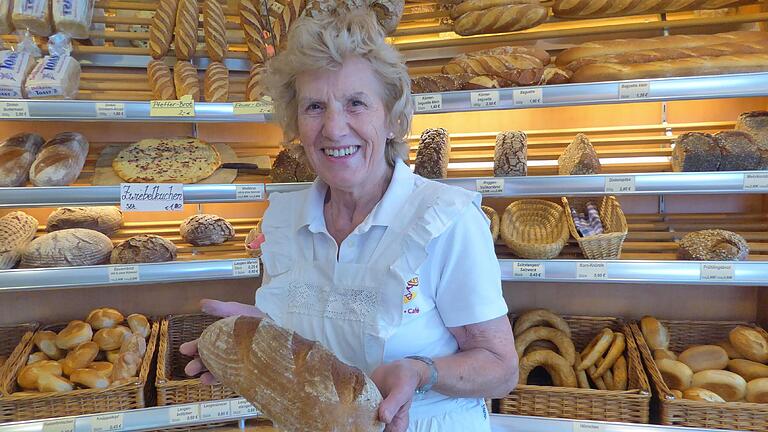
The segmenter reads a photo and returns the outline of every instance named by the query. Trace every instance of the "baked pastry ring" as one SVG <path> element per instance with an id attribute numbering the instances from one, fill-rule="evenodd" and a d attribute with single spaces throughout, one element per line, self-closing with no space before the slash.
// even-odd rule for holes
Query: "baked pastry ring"
<path id="1" fill-rule="evenodd" d="M 568 338 L 572 337 L 570 328 L 566 321 L 562 318 L 548 310 L 544 309 L 534 309 L 520 315 L 515 321 L 513 328 L 514 335 L 518 335 L 530 328 L 536 326 L 546 326 L 558 329 L 564 333 Z"/>
<path id="2" fill-rule="evenodd" d="M 575 348 L 570 338 L 564 333 L 558 329 L 547 327 L 533 327 L 526 330 L 522 333 L 516 336 L 515 341 L 515 347 L 519 355 L 525 351 L 530 344 L 536 341 L 545 340 L 554 343 L 557 347 L 560 355 L 571 365 L 575 365 Z"/>
<path id="3" fill-rule="evenodd" d="M 602 357 L 605 352 L 609 349 L 613 339 L 613 331 L 608 328 L 604 328 L 589 344 L 582 352 L 582 362 L 578 365 L 577 370 L 583 370 L 587 369 L 591 366 L 595 365 L 598 359 Z"/>
<path id="4" fill-rule="evenodd" d="M 532 370 L 539 366 L 544 367 L 551 377 L 554 385 L 560 387 L 569 387 L 574 388 L 578 387 L 577 379 L 571 363 L 558 354 L 551 351 L 538 351 L 526 355 L 521 359 L 519 367 L 519 384 L 527 384 L 528 376 Z"/>

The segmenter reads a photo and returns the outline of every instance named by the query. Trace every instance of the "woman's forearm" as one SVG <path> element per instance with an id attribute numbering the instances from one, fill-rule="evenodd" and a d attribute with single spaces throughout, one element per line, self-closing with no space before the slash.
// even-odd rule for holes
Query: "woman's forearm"
<path id="1" fill-rule="evenodd" d="M 449 396 L 462 397 L 492 397 L 499 398 L 508 395 L 518 381 L 518 362 L 516 356 L 509 358 L 503 358 L 483 348 L 476 348 L 440 358 L 434 360 L 439 373 L 438 383 L 432 388 L 436 391 Z"/>

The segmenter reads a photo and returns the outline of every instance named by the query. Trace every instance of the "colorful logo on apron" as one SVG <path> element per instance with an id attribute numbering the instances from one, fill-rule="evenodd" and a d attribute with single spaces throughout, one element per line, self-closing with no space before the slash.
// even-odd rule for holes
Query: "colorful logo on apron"
<path id="1" fill-rule="evenodd" d="M 403 300 L 403 305 L 407 304 L 416 298 L 417 296 L 415 289 L 419 284 L 419 277 L 415 277 L 407 282 L 406 289 Z"/>

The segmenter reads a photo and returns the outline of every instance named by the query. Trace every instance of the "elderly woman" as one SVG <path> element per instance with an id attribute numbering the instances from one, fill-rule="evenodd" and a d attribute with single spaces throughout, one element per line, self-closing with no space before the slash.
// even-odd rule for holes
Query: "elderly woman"
<path id="1" fill-rule="evenodd" d="M 482 398 L 507 396 L 517 381 L 517 356 L 501 288 L 499 266 L 478 194 L 425 179 L 413 174 L 403 161 L 409 151 L 404 139 L 410 127 L 412 108 L 408 71 L 396 50 L 385 43 L 384 35 L 372 13 L 357 12 L 343 16 L 300 20 L 291 31 L 285 51 L 270 61 L 266 83 L 274 98 L 276 119 L 280 122 L 288 142 L 299 140 L 301 156 L 312 165 L 319 178 L 305 191 L 270 195 L 270 205 L 262 220 L 264 280 L 256 295 L 256 307 L 204 300 L 203 310 L 220 315 L 265 313 L 278 323 L 328 347 L 339 359 L 368 373 L 384 395 L 378 415 L 390 431 L 490 431 L 488 414 Z M 198 359 L 187 365 L 188 374 L 199 374 L 204 368 Z M 187 343 L 182 350 L 192 355 L 196 345 Z"/>

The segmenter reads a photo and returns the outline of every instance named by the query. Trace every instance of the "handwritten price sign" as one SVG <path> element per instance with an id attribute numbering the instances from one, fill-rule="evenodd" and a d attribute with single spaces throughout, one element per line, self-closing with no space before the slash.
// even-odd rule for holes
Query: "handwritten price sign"
<path id="1" fill-rule="evenodd" d="M 184 202 L 183 184 L 176 184 L 123 183 L 121 186 L 121 209 L 126 212 L 161 211 L 182 211 Z"/>
<path id="2" fill-rule="evenodd" d="M 195 110 L 194 101 L 190 95 L 185 95 L 179 100 L 154 100 L 150 101 L 150 117 L 195 117 Z"/>

